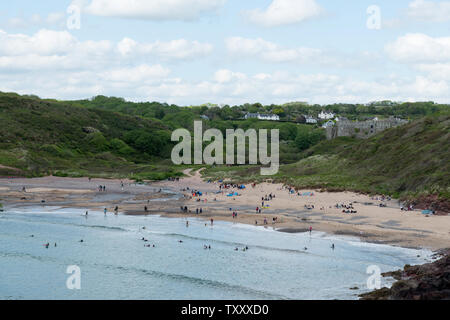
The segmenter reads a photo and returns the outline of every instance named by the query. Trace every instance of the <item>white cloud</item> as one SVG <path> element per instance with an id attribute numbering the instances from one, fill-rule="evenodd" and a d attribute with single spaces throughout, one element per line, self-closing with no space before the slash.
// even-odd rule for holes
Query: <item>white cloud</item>
<path id="1" fill-rule="evenodd" d="M 90 3 L 84 6 L 84 11 L 89 14 L 100 16 L 118 17 L 123 18 L 157 20 L 193 20 L 199 18 L 203 13 L 215 11 L 224 5 L 226 0 L 140 0 L 92 0 Z M 79 5 L 83 2 L 77 1 L 74 3 Z"/>
<path id="2" fill-rule="evenodd" d="M 418 20 L 436 22 L 443 22 L 450 21 L 450 1 L 435 1 L 415 0 L 409 4 L 407 11 L 408 17 L 413 18 Z"/>
<path id="3" fill-rule="evenodd" d="M 290 24 L 298 23 L 311 18 L 319 16 L 324 10 L 317 4 L 316 0 L 273 0 L 271 4 L 264 10 L 258 9 L 248 11 L 244 13 L 248 18 L 250 22 L 267 27 L 271 27 Z"/>
<path id="4" fill-rule="evenodd" d="M 155 64 L 155 60 L 164 61 L 186 59 L 199 59 L 211 53 L 213 45 L 182 39 L 165 42 L 139 43 L 132 39 L 126 38 L 116 44 L 106 40 L 94 41 L 80 41 L 67 31 L 57 31 L 42 29 L 32 35 L 20 34 L 10 34 L 0 29 L 0 68 L 7 69 L 12 72 L 17 71 L 42 69 L 95 69 L 112 68 L 117 65 L 147 64 L 150 59 L 151 64 Z"/>
<path id="5" fill-rule="evenodd" d="M 125 38 L 117 44 L 117 51 L 123 56 L 150 55 L 156 56 L 165 61 L 170 60 L 198 59 L 208 55 L 212 52 L 213 46 L 208 43 L 201 43 L 197 41 L 191 41 L 184 39 L 178 39 L 166 42 L 157 41 L 152 43 L 139 43 L 129 38 Z"/>
<path id="6" fill-rule="evenodd" d="M 398 38 L 395 42 L 386 45 L 385 50 L 391 58 L 399 62 L 409 63 L 432 62 L 437 62 L 450 61 L 450 37 L 442 37 L 434 38 L 424 34 L 418 33 L 412 33 Z"/>
<path id="7" fill-rule="evenodd" d="M 225 43 L 228 53 L 235 56 L 254 57 L 258 57 L 268 62 L 307 62 L 313 59 L 319 59 L 322 54 L 322 50 L 304 47 L 302 47 L 291 49 L 285 49 L 274 43 L 259 38 L 255 39 L 251 39 L 239 37 L 226 38 Z"/>
<path id="8" fill-rule="evenodd" d="M 231 37 L 224 40 L 227 51 L 231 56 L 241 58 L 258 58 L 265 62 L 274 63 L 289 63 L 312 64 L 316 64 L 336 67 L 361 65 L 366 61 L 372 62 L 377 58 L 373 55 L 370 55 L 365 52 L 358 54 L 347 55 L 335 52 L 326 52 L 320 49 L 306 47 L 286 48 L 272 42 L 260 38 L 252 39 L 240 37 Z"/>
<path id="9" fill-rule="evenodd" d="M 148 65 L 140 65 L 135 67 L 112 69 L 114 70 L 107 71 L 102 74 L 103 79 L 110 81 L 123 82 L 129 84 L 130 82 L 137 83 L 145 83 L 149 81 L 153 81 L 156 79 L 162 79 L 166 78 L 170 74 L 170 70 L 158 64 L 150 66 Z"/>
<path id="10" fill-rule="evenodd" d="M 233 72 L 229 70 L 225 69 L 222 69 L 217 71 L 214 75 L 214 79 L 219 83 L 227 83 L 232 81 L 233 80 L 244 80 L 246 79 L 246 75 L 242 73 L 237 72 Z"/>
<path id="11" fill-rule="evenodd" d="M 6 26 L 17 29 L 21 29 L 33 27 L 61 27 L 65 25 L 65 14 L 62 12 L 51 12 L 46 17 L 42 17 L 38 14 L 33 14 L 30 16 L 25 16 L 15 17 L 9 18 L 6 22 Z"/>

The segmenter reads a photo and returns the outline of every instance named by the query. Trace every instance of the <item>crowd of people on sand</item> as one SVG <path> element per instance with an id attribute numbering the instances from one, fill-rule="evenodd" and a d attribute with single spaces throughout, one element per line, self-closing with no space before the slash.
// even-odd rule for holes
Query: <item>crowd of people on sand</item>
<path id="1" fill-rule="evenodd" d="M 411 203 L 408 207 L 407 205 L 406 208 L 403 206 L 401 206 L 401 211 L 413 211 L 414 209 L 414 207 Z"/>
<path id="2" fill-rule="evenodd" d="M 375 196 L 371 197 L 371 200 L 380 201 L 389 201 L 393 199 L 389 196 L 382 195 L 380 196 Z"/>
<path id="3" fill-rule="evenodd" d="M 106 186 L 99 185 L 98 187 L 98 191 L 101 192 L 106 192 Z"/>
<path id="4" fill-rule="evenodd" d="M 335 208 L 338 209 L 342 209 L 342 213 L 353 214 L 358 212 L 354 209 L 353 204 L 351 201 L 349 204 L 335 204 Z"/>

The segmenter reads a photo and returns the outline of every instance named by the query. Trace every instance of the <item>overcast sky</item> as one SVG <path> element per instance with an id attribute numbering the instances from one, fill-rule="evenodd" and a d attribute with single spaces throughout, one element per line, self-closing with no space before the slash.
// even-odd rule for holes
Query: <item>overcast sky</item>
<path id="1" fill-rule="evenodd" d="M 304 101 L 311 103 L 366 102 L 377 100 L 450 102 L 450 1 L 402 0 L 389 1 L 341 0 L 77 0 L 73 1 L 51 0 L 30 1 L 17 0 L 0 2 L 0 91 L 12 91 L 24 94 L 35 94 L 45 98 L 71 99 L 88 98 L 96 95 L 121 96 L 134 101 L 157 101 L 187 105 L 210 102 L 232 104 L 260 102 L 265 104 Z"/>

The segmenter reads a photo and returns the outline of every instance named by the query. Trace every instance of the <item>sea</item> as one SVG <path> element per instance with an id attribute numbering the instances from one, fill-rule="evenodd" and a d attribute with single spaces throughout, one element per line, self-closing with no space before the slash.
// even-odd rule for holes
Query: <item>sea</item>
<path id="1" fill-rule="evenodd" d="M 85 217 L 85 210 L 59 207 L 35 206 L 36 207 L 7 208 L 0 216 L 0 299 L 51 299 L 76 300 L 107 299 L 170 300 L 174 299 L 193 300 L 217 299 L 222 300 L 320 300 L 338 299 L 347 300 L 358 299 L 358 295 L 371 290 L 379 273 L 403 268 L 405 264 L 421 264 L 431 260 L 432 252 L 424 249 L 420 250 L 363 242 L 356 238 L 341 236 L 334 236 L 319 232 L 293 234 L 280 232 L 273 229 L 219 221 L 212 222 L 199 219 L 169 218 L 158 216 L 131 216 L 91 211 Z M 393 280 L 381 278 L 379 285 L 390 286 Z"/>

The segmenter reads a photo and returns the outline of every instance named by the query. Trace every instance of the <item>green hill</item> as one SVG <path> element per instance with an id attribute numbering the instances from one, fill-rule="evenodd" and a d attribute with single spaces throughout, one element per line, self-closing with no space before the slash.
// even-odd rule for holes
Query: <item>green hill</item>
<path id="1" fill-rule="evenodd" d="M 39 176 L 50 174 L 56 175 L 125 177 L 133 176 L 137 178 L 163 178 L 176 173 L 168 159 L 171 150 L 169 129 L 160 121 L 125 115 L 108 111 L 72 106 L 59 102 L 42 100 L 35 97 L 26 97 L 13 94 L 0 94 L 0 176 L 11 175 Z"/>
<path id="2" fill-rule="evenodd" d="M 302 153 L 303 159 L 295 163 L 281 166 L 280 172 L 273 178 L 299 188 L 318 188 L 336 191 L 341 190 L 350 190 L 367 193 L 389 194 L 395 197 L 408 198 L 424 198 L 433 196 L 436 201 L 442 200 L 448 204 L 450 197 L 450 112 L 445 112 L 438 115 L 428 116 L 403 126 L 387 130 L 367 140 L 360 140 L 352 138 L 340 138 L 329 141 L 323 141 Z M 229 168 L 218 167 L 209 169 L 205 173 L 214 178 L 230 178 L 237 181 L 250 181 L 266 179 L 258 175 L 259 169 L 255 167 L 244 166 Z"/>
<path id="3" fill-rule="evenodd" d="M 39 176 L 51 174 L 63 176 L 83 176 L 128 177 L 139 179 L 161 179 L 180 174 L 183 167 L 173 166 L 170 160 L 170 154 L 173 144 L 170 140 L 171 130 L 181 127 L 192 129 L 194 119 L 199 119 L 204 107 L 190 108 L 154 103 L 135 104 L 119 98 L 98 97 L 92 100 L 83 100 L 68 102 L 40 99 L 34 96 L 22 96 L 11 93 L 0 93 L 0 176 Z M 450 128 L 450 113 L 447 109 L 433 115 L 428 115 L 406 125 L 385 131 L 369 139 L 340 138 L 325 142 L 323 129 L 303 124 L 258 121 L 254 119 L 244 120 L 231 120 L 217 119 L 204 122 L 204 128 L 218 128 L 224 133 L 227 128 L 255 128 L 280 129 L 280 158 L 282 165 L 278 174 L 272 178 L 300 188 L 321 188 L 331 190 L 350 190 L 371 193 L 381 193 L 404 198 L 428 198 L 448 203 L 450 198 Z M 266 178 L 259 176 L 259 166 L 215 166 L 206 169 L 205 174 L 213 178 L 229 178 L 236 181 L 260 181 Z"/>

